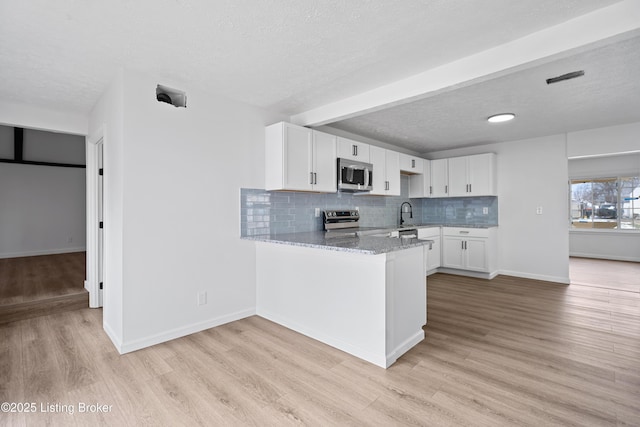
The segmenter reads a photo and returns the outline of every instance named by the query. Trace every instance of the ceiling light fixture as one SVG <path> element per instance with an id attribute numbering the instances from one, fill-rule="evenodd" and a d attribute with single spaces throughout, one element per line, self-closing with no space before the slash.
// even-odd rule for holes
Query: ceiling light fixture
<path id="1" fill-rule="evenodd" d="M 515 118 L 515 114 L 511 113 L 501 113 L 488 117 L 488 119 L 487 120 L 492 123 L 506 122 Z"/>

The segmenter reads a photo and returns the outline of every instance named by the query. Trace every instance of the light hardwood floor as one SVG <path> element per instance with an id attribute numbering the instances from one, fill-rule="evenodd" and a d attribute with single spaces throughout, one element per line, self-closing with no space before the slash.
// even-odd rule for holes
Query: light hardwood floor
<path id="1" fill-rule="evenodd" d="M 440 274 L 428 278 L 428 322 L 425 339 L 386 371 L 256 316 L 119 357 L 101 328 L 101 310 L 85 309 L 0 325 L 0 401 L 75 405 L 76 414 L 56 413 L 12 414 L 0 413 L 0 425 L 277 425 L 355 425 L 586 426 L 640 425 L 640 299 L 638 294 L 578 285 L 564 285 L 500 276 L 491 281 Z M 77 413 L 79 401 L 112 405 L 111 411 L 103 414 Z"/>
<path id="2" fill-rule="evenodd" d="M 636 262 L 626 262 L 586 258 L 570 257 L 570 273 L 571 283 L 580 285 L 628 291 L 640 293 L 640 263 Z"/>
<path id="3" fill-rule="evenodd" d="M 88 292 L 84 289 L 85 267 L 85 252 L 75 252 L 62 254 L 0 259 L 0 324 L 60 312 L 79 309 L 88 307 Z"/>
<path id="4" fill-rule="evenodd" d="M 85 264 L 86 252 L 71 253 L 0 259 L 0 306 L 22 303 L 80 293 L 84 292 Z"/>

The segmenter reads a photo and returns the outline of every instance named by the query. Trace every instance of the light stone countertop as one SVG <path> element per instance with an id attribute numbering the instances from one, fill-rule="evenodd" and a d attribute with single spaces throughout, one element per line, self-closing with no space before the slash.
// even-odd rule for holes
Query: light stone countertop
<path id="1" fill-rule="evenodd" d="M 323 231 L 315 231 L 273 235 L 246 236 L 241 239 L 248 240 L 314 248 L 328 250 L 375 255 L 397 251 L 420 246 L 432 244 L 433 240 L 420 240 L 416 238 L 397 238 L 369 235 L 364 236 L 348 235 L 330 235 Z"/>

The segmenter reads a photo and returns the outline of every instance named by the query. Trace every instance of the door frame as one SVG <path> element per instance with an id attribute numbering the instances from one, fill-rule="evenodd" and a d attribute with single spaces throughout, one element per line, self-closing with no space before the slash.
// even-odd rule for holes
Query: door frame
<path id="1" fill-rule="evenodd" d="M 100 250 L 100 234 L 99 224 L 101 212 L 99 199 L 100 195 L 100 187 L 99 172 L 101 156 L 100 149 L 105 147 L 106 133 L 103 125 L 93 134 L 86 138 L 86 252 L 86 273 L 85 288 L 89 293 L 89 307 L 96 308 L 103 306 L 103 291 L 100 287 L 100 262 L 99 257 L 101 253 L 104 261 L 104 251 Z M 101 269 L 104 273 L 104 262 Z M 104 169 L 104 156 L 102 156 L 103 164 Z M 102 209 L 106 210 L 103 202 Z M 102 242 L 104 246 L 104 232 Z M 106 282 L 103 276 L 102 283 Z"/>

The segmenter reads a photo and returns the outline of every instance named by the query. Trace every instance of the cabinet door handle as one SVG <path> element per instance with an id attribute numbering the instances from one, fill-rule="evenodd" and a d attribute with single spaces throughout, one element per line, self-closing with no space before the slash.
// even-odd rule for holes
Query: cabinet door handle
<path id="1" fill-rule="evenodd" d="M 352 154 L 353 156 L 357 156 L 358 155 L 357 152 L 357 145 L 352 145 Z"/>
<path id="2" fill-rule="evenodd" d="M 472 190 L 472 184 L 469 184 L 469 191 L 471 194 Z"/>
<path id="3" fill-rule="evenodd" d="M 429 194 L 431 195 L 433 191 L 432 190 L 432 186 L 430 186 L 429 189 Z"/>
<path id="4" fill-rule="evenodd" d="M 317 173 L 313 173 L 313 179 L 314 177 L 313 181 L 315 181 L 312 183 L 317 184 Z"/>
<path id="5" fill-rule="evenodd" d="M 449 186 L 445 185 L 445 194 L 448 194 L 448 187 Z"/>
<path id="6" fill-rule="evenodd" d="M 312 186 L 314 182 L 313 181 L 314 176 L 313 178 L 313 172 L 310 172 L 310 183 Z"/>
<path id="7" fill-rule="evenodd" d="M 461 241 L 461 249 L 464 250 L 464 241 Z"/>
<path id="8" fill-rule="evenodd" d="M 415 168 L 415 159 L 413 159 L 411 160 L 412 164 L 412 168 Z"/>

